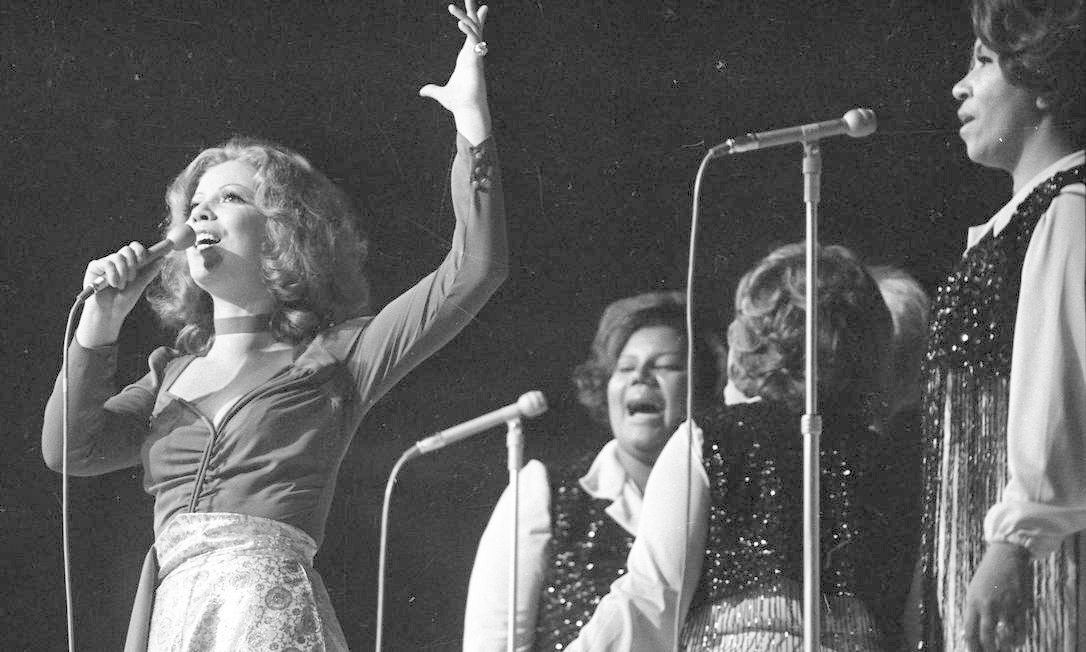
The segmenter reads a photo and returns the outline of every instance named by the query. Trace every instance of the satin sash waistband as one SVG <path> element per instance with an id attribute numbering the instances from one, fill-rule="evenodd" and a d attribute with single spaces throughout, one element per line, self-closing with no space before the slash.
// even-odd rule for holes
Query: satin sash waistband
<path id="1" fill-rule="evenodd" d="M 157 538 L 155 544 L 159 568 L 160 580 L 186 561 L 206 555 L 264 556 L 297 560 L 311 567 L 317 548 L 315 541 L 307 534 L 298 528 L 272 519 L 233 513 L 216 512 L 212 513 L 185 513 L 176 515 L 166 526 Z"/>

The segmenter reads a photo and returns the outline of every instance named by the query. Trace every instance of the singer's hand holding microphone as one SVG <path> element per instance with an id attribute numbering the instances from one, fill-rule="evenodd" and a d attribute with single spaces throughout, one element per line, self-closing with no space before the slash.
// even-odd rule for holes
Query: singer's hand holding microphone
<path id="1" fill-rule="evenodd" d="M 79 328 L 79 341 L 86 346 L 102 344 L 115 340 L 120 324 L 134 306 L 145 289 L 160 271 L 163 257 L 172 251 L 184 249 L 195 244 L 195 232 L 186 223 L 172 228 L 163 240 L 148 248 L 137 242 L 121 247 L 117 252 L 89 263 L 84 276 L 83 291 L 77 296 L 77 302 L 94 297 L 93 301 L 89 301 Z"/>
<path id="2" fill-rule="evenodd" d="M 195 243 L 195 231 L 185 223 L 172 228 L 164 239 L 149 248 L 145 247 L 137 241 L 123 247 L 113 254 L 93 261 L 89 264 L 84 277 L 84 289 L 80 296 L 84 298 L 108 288 L 112 288 L 122 294 L 128 289 L 129 284 L 136 280 L 137 296 L 154 277 L 160 267 L 159 260 L 172 251 L 188 248 Z"/>

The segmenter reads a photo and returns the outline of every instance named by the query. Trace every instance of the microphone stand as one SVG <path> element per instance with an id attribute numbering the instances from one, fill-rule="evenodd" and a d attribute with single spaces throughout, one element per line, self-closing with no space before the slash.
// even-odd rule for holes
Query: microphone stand
<path id="1" fill-rule="evenodd" d="M 817 218 L 820 193 L 821 155 L 818 140 L 804 142 L 803 174 L 804 178 L 804 199 L 806 206 L 806 287 L 805 346 L 805 413 L 802 417 L 800 427 L 803 439 L 804 568 L 803 612 L 804 622 L 804 652 L 817 652 L 820 646 L 820 535 L 820 438 L 822 430 L 821 417 L 818 413 L 818 352 L 817 347 L 818 325 L 817 301 L 818 257 L 818 229 Z"/>
<path id="2" fill-rule="evenodd" d="M 854 137 L 864 137 L 874 132 L 876 127 L 875 114 L 868 109 L 850 110 L 841 120 L 748 135 L 740 139 L 731 139 L 709 151 L 703 161 L 695 181 L 691 236 L 690 273 L 688 279 L 688 293 L 693 284 L 693 259 L 699 185 L 705 164 L 710 158 L 800 141 L 804 148 L 803 170 L 806 211 L 806 242 L 805 389 L 805 412 L 801 419 L 800 428 L 803 438 L 804 585 L 803 590 L 804 652 L 815 652 L 820 646 L 821 631 L 820 608 L 820 439 L 822 431 L 822 419 L 818 412 L 818 320 L 817 305 L 818 255 L 819 251 L 817 217 L 820 192 L 821 156 L 819 138 L 844 133 Z"/>
<path id="3" fill-rule="evenodd" d="M 508 652 L 516 652 L 517 608 L 519 516 L 519 471 L 523 464 L 524 437 L 521 418 L 516 418 L 507 421 L 507 462 L 509 474 L 509 486 L 513 503 L 513 515 L 511 520 L 510 535 L 511 542 L 510 549 L 508 590 L 507 645 Z"/>

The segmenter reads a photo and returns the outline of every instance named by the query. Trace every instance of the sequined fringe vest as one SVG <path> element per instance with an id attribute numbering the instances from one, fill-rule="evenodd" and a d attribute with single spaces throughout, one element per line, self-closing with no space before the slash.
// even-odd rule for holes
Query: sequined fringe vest
<path id="1" fill-rule="evenodd" d="M 1083 181 L 1083 166 L 1058 173 L 1037 187 L 1017 208 L 1009 223 L 997 236 L 990 232 L 969 249 L 937 291 L 924 367 L 924 443 L 925 510 L 921 544 L 922 574 L 921 616 L 924 635 L 918 649 L 938 651 L 959 649 L 962 607 L 966 590 L 985 549 L 983 523 L 988 508 L 1000 499 L 1007 480 L 1006 436 L 1012 347 L 1024 258 L 1035 227 L 1063 186 Z M 1021 650 L 1045 652 L 1074 649 L 1064 644 L 1075 636 L 1075 536 L 1057 552 L 1034 565 L 1034 594 L 1037 607 L 1028 616 L 1030 636 Z"/>
<path id="2" fill-rule="evenodd" d="M 540 602 L 534 649 L 550 651 L 561 650 L 574 640 L 593 614 L 602 598 L 609 592 L 610 584 L 626 571 L 626 559 L 635 538 L 603 511 L 611 502 L 593 498 L 579 485 L 579 480 L 587 471 L 595 454 L 560 468 L 551 478 L 551 502 L 552 536 L 546 551 L 549 564 Z"/>
<path id="3" fill-rule="evenodd" d="M 684 650 L 751 650 L 750 632 L 761 632 L 755 641 L 758 650 L 796 650 L 802 635 L 803 531 L 802 498 L 803 463 L 799 416 L 769 401 L 712 409 L 697 419 L 704 429 L 703 461 L 709 480 L 711 502 L 703 568 L 682 637 Z M 825 413 L 826 435 L 821 451 L 821 591 L 824 597 L 822 644 L 834 650 L 881 650 L 883 639 L 868 606 L 877 590 L 879 572 L 891 565 L 879 555 L 888 548 L 878 544 L 878 533 L 884 529 L 863 488 L 871 482 L 876 457 L 874 439 L 859 409 Z"/>

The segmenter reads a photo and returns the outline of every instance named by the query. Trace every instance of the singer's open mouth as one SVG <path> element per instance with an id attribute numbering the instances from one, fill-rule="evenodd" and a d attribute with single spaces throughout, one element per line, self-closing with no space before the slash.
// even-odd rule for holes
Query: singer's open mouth
<path id="1" fill-rule="evenodd" d="M 217 244 L 220 242 L 220 238 L 213 234 L 206 232 L 198 232 L 195 242 L 197 249 L 203 249 Z"/>
<path id="2" fill-rule="evenodd" d="M 629 415 L 632 416 L 638 414 L 658 414 L 663 411 L 663 407 L 652 400 L 639 399 L 629 401 L 626 406 Z"/>

